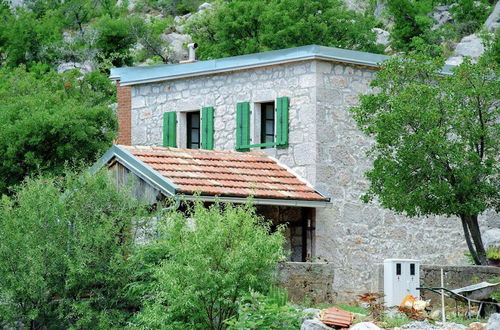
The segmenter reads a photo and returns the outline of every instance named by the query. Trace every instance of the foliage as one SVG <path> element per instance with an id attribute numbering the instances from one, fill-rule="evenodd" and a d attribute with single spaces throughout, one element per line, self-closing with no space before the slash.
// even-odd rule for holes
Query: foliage
<path id="1" fill-rule="evenodd" d="M 349 312 L 359 314 L 367 315 L 368 313 L 367 309 L 363 308 L 364 307 L 354 305 L 336 304 L 335 306 Z"/>
<path id="2" fill-rule="evenodd" d="M 0 10 L 0 22 L 2 22 L 2 29 L 0 29 L 0 53 L 3 53 L 0 62 L 5 62 L 10 66 L 16 66 L 20 64 L 28 64 L 34 62 L 52 63 L 57 56 L 57 50 L 62 41 L 62 24 L 57 14 L 52 11 L 48 11 L 38 18 L 33 12 L 26 9 L 19 8 L 14 16 L 8 9 Z"/>
<path id="3" fill-rule="evenodd" d="M 159 239 L 146 248 L 162 260 L 157 261 L 158 266 L 154 272 L 155 284 L 150 298 L 137 316 L 136 324 L 141 327 L 150 328 L 159 328 L 168 323 L 172 328 L 209 329 L 220 329 L 224 327 L 224 321 L 237 314 L 238 300 L 251 290 L 266 292 L 272 283 L 278 260 L 282 260 L 284 239 L 281 228 L 270 234 L 270 225 L 258 217 L 252 207 L 215 204 L 206 209 L 201 202 L 196 202 L 194 206 L 188 210 L 188 220 L 181 212 L 173 212 L 167 215 L 159 225 Z M 168 251 L 167 256 L 162 252 L 157 251 Z M 157 249 L 158 244 L 163 248 Z"/>
<path id="4" fill-rule="evenodd" d="M 500 290 L 496 291 L 491 294 L 491 298 L 497 300 L 495 301 L 500 301 Z M 499 283 L 500 281 L 500 277 L 495 277 L 497 278 L 492 278 L 487 280 L 487 282 L 494 283 Z"/>
<path id="5" fill-rule="evenodd" d="M 404 314 L 400 313 L 398 313 L 394 316 L 388 316 L 387 314 L 383 314 L 382 319 L 380 323 L 381 327 L 386 328 L 393 328 L 400 327 L 412 321 L 409 317 Z"/>
<path id="6" fill-rule="evenodd" d="M 375 44 L 376 36 L 371 30 L 376 22 L 372 16 L 362 15 L 347 9 L 344 3 L 339 0 L 266 0 L 262 1 L 244 0 L 237 0 L 229 2 L 218 2 L 213 11 L 206 11 L 190 24 L 188 31 L 199 45 L 198 53 L 201 59 L 217 58 L 313 44 L 376 52 L 382 52 L 382 48 Z"/>
<path id="7" fill-rule="evenodd" d="M 191 12 L 195 12 L 199 6 L 206 1 L 202 0 L 140 0 L 139 6 L 140 5 L 144 7 L 149 7 L 154 9 L 161 10 L 164 14 L 169 15 L 184 15 Z"/>
<path id="8" fill-rule="evenodd" d="M 141 62 L 149 58 L 153 59 L 157 58 L 164 63 L 170 63 L 172 62 L 170 50 L 166 47 L 166 43 L 161 36 L 167 29 L 173 29 L 173 19 L 161 19 L 151 18 L 149 22 L 146 23 L 138 19 L 134 20 L 132 25 L 131 30 L 136 39 L 144 47 L 135 53 L 135 60 Z"/>
<path id="9" fill-rule="evenodd" d="M 414 1 L 408 0 L 392 0 L 387 2 L 387 10 L 394 22 L 394 24 L 391 30 L 391 45 L 394 49 L 407 51 L 413 49 L 414 49 L 413 38 L 419 37 L 428 43 L 430 37 L 429 32 L 433 24 L 433 20 L 428 15 L 431 10 L 432 10 L 434 2 L 433 0 Z"/>
<path id="10" fill-rule="evenodd" d="M 29 179 L 17 188 L 11 197 L 3 196 L 0 205 L 0 276 L 0 327 L 10 327 L 16 321 L 32 328 L 109 328 L 124 325 L 126 320 L 131 314 L 123 289 L 130 278 L 126 258 L 132 247 L 130 225 L 133 220 L 146 214 L 144 206 L 131 197 L 128 189 L 118 189 L 106 171 L 92 175 L 85 173 L 79 174 L 66 171 L 61 177 Z"/>
<path id="11" fill-rule="evenodd" d="M 442 60 L 430 58 L 424 55 L 411 54 L 403 57 L 395 57 L 384 63 L 383 67 L 372 84 L 380 93 L 361 96 L 359 106 L 351 109 L 360 129 L 376 140 L 370 154 L 374 158 L 373 169 L 365 173 L 371 185 L 363 199 L 367 202 L 375 198 L 386 208 L 412 216 L 432 215 L 459 216 L 462 220 L 466 241 L 476 263 L 486 264 L 486 259 L 477 221 L 477 215 L 489 208 L 500 209 L 497 159 L 500 145 L 498 94 L 500 81 L 491 78 L 499 75 L 497 63 L 485 59 L 474 65 L 468 60 L 454 69 L 452 75 L 441 75 Z"/>
<path id="12" fill-rule="evenodd" d="M 469 34 L 474 32 L 480 28 L 490 13 L 491 9 L 492 8 L 487 0 L 457 0 L 455 5 L 451 6 L 450 11 L 452 15 L 454 20 L 460 24 L 460 29 L 463 34 Z"/>
<path id="13" fill-rule="evenodd" d="M 104 57 L 113 59 L 112 63 L 116 66 L 132 65 L 132 58 L 130 52 L 130 48 L 137 41 L 135 36 L 132 32 L 132 27 L 138 24 L 138 18 L 127 18 L 125 17 L 117 18 L 104 17 L 96 23 L 95 27 L 99 33 L 99 36 L 96 45 L 97 49 L 102 53 Z"/>
<path id="14" fill-rule="evenodd" d="M 22 181 L 25 176 L 41 171 L 56 174 L 62 173 L 66 162 L 74 160 L 89 161 L 109 148 L 115 135 L 116 125 L 115 115 L 108 104 L 113 101 L 113 88 L 107 78 L 96 72 L 87 75 L 80 80 L 78 72 L 70 72 L 60 75 L 54 72 L 43 72 L 43 66 L 38 66 L 28 73 L 23 66 L 12 70 L 6 68 L 0 69 L 1 80 L 0 81 L 0 152 L 2 159 L 0 166 L 0 193 L 6 192 L 8 187 Z"/>
<path id="15" fill-rule="evenodd" d="M 488 249 L 486 254 L 488 259 L 500 260 L 500 246 L 493 246 L 489 248 Z"/>
<path id="16" fill-rule="evenodd" d="M 454 1 L 440 0 L 442 1 L 430 0 L 415 1 L 409 0 L 393 0 L 386 1 L 387 7 L 386 12 L 393 23 L 391 30 L 391 46 L 394 50 L 405 51 L 405 52 L 417 49 L 420 43 L 433 46 L 427 49 L 432 56 L 450 56 L 450 42 L 456 42 L 464 36 L 478 31 L 489 14 L 492 8 L 486 0 L 477 1 L 473 0 L 462 0 Z M 431 13 L 437 5 L 450 5 L 450 11 L 453 19 L 451 23 L 446 23 L 438 27 L 433 26 L 435 23 L 431 16 Z"/>
<path id="17" fill-rule="evenodd" d="M 238 315 L 226 322 L 229 326 L 228 329 L 274 329 L 278 330 L 283 329 L 299 329 L 302 322 L 302 313 L 280 300 L 276 301 L 274 297 L 268 296 L 255 292 L 251 292 L 241 299 L 238 304 Z"/>

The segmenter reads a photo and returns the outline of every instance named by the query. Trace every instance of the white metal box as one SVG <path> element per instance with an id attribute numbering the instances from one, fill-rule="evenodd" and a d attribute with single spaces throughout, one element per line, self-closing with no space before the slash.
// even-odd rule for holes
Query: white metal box
<path id="1" fill-rule="evenodd" d="M 419 296 L 419 292 L 416 288 L 420 286 L 420 260 L 404 259 L 384 259 L 384 284 L 385 306 L 390 307 L 399 305 L 407 294 L 410 294 L 418 298 Z"/>

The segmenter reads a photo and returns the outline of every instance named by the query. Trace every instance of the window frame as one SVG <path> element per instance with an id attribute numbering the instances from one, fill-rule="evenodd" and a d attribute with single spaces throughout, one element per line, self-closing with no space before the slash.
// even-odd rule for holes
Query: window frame
<path id="1" fill-rule="evenodd" d="M 197 110 L 198 111 L 192 111 L 186 112 L 186 127 L 185 131 L 186 131 L 185 137 L 186 141 L 186 148 L 189 149 L 197 150 L 201 149 L 201 111 Z M 197 148 L 192 147 L 193 143 L 192 139 L 193 135 L 193 133 L 192 135 L 193 130 L 197 130 L 197 134 L 198 140 L 195 144 L 197 143 Z M 195 116 L 196 114 L 198 118 L 198 120 L 194 122 L 198 122 L 198 127 L 193 127 L 193 118 L 191 117 Z"/>

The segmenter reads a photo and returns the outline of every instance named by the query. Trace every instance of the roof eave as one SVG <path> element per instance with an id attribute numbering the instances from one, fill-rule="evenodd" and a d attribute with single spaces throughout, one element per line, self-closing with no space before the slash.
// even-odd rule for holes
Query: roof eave
<path id="1" fill-rule="evenodd" d="M 136 157 L 135 157 L 125 149 L 117 145 L 113 145 L 89 170 L 93 174 L 108 164 L 111 160 L 115 159 L 139 177 L 147 182 L 168 196 L 174 196 L 179 188 L 177 185 L 162 176 L 156 171 Z"/>
<path id="2" fill-rule="evenodd" d="M 305 200 L 283 199 L 252 198 L 250 199 L 254 205 L 266 205 L 283 206 L 304 207 L 323 208 L 328 206 L 333 203 L 331 201 Z M 214 202 L 216 201 L 234 203 L 239 203 L 239 204 L 248 202 L 250 198 L 242 197 L 216 196 L 199 195 L 201 196 L 193 195 L 187 195 L 183 194 L 178 196 L 182 199 L 187 200 L 200 200 L 206 202 Z"/>
<path id="3" fill-rule="evenodd" d="M 318 54 L 310 54 L 303 56 L 299 56 L 292 59 L 286 59 L 269 61 L 247 65 L 232 66 L 227 68 L 203 70 L 195 72 L 186 73 L 175 75 L 163 76 L 151 78 L 139 79 L 135 80 L 121 81 L 120 85 L 124 86 L 151 83 L 165 81 L 175 80 L 185 78 L 202 76 L 222 73 L 252 69 L 261 67 L 305 61 L 310 60 L 323 60 L 336 62 L 340 62 L 348 64 L 360 65 L 369 67 L 378 68 L 380 63 L 368 61 L 356 60 L 341 57 Z M 110 79 L 115 80 L 119 80 L 122 78 L 118 75 L 112 75 Z"/>

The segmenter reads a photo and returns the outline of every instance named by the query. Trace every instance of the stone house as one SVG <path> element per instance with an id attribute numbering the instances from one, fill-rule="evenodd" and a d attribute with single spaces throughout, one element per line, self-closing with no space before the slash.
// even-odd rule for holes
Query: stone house
<path id="1" fill-rule="evenodd" d="M 154 146 L 170 147 L 171 149 L 156 148 L 156 152 L 192 152 L 187 158 L 168 163 L 180 167 L 186 159 L 198 159 L 204 167 L 224 150 L 229 157 L 253 154 L 287 171 L 295 182 L 310 193 L 309 197 L 288 195 L 292 188 L 277 185 L 281 179 L 268 181 L 261 179 L 268 176 L 255 166 L 253 178 L 211 183 L 213 178 L 197 172 L 186 177 L 200 179 L 184 192 L 185 197 L 197 189 L 208 203 L 217 195 L 236 202 L 243 200 L 246 195 L 257 195 L 251 184 L 258 184 L 262 214 L 274 221 L 290 223 L 289 237 L 292 261 L 326 261 L 335 267 L 331 298 L 343 300 L 352 299 L 355 293 L 378 290 L 375 265 L 387 258 L 414 258 L 426 263 L 464 263 L 467 250 L 459 219 L 441 217 L 407 218 L 384 209 L 376 204 L 365 204 L 359 199 L 369 185 L 363 174 L 370 168 L 371 161 L 365 154 L 373 142 L 357 129 L 348 109 L 358 103 L 359 95 L 371 91 L 369 84 L 387 56 L 313 45 L 221 59 L 179 64 L 111 69 L 111 78 L 117 83 L 119 133 L 117 144 L 127 146 L 148 146 L 148 152 L 154 152 Z M 151 171 L 153 176 L 161 176 L 168 182 L 175 181 L 175 171 L 162 171 L 149 156 L 142 156 L 132 147 L 119 147 Z M 500 226 L 498 215 L 491 213 L 480 218 L 484 229 Z M 225 164 L 224 169 L 230 167 L 229 173 L 250 175 L 239 167 Z M 246 182 L 236 196 L 232 190 L 241 180 Z M 109 162 L 118 154 L 112 151 L 104 161 Z M 134 166 L 127 169 L 135 173 Z M 206 187 L 219 186 L 219 190 Z"/>

